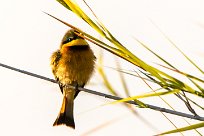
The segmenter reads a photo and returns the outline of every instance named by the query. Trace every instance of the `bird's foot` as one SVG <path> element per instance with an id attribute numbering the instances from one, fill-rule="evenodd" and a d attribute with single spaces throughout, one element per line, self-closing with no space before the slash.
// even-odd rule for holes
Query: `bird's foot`
<path id="1" fill-rule="evenodd" d="M 72 85 L 74 89 L 74 90 L 78 90 L 78 86 L 79 87 L 77 82 L 74 82 Z"/>

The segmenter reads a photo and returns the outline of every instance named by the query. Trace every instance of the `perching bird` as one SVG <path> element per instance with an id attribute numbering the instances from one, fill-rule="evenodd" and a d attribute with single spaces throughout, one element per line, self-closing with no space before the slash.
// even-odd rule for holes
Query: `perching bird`
<path id="1" fill-rule="evenodd" d="M 78 36 L 76 33 L 80 34 L 79 33 L 73 29 L 70 29 L 64 36 L 61 43 L 60 48 L 60 49 L 53 53 L 51 57 L 51 63 L 52 71 L 56 79 L 63 94 L 63 101 L 61 109 L 59 114 L 56 120 L 53 125 L 54 126 L 61 125 L 63 124 L 70 127 L 75 128 L 74 115 L 73 117 L 74 99 L 78 95 L 79 91 L 78 89 L 77 91 L 77 87 L 83 87 L 87 83 L 91 76 L 94 70 L 95 61 L 95 57 L 93 53 L 93 52 L 84 38 Z M 76 89 L 72 89 L 67 86 L 70 85 L 75 86 Z"/>

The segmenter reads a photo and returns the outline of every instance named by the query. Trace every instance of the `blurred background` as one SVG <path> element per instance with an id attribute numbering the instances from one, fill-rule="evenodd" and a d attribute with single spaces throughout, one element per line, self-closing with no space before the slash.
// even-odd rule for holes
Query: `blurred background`
<path id="1" fill-rule="evenodd" d="M 54 127 L 52 125 L 56 118 L 60 109 L 62 98 L 58 85 L 53 83 L 19 73 L 0 67 L 0 108 L 0 129 L 1 127 L 0 135 L 9 136 L 14 135 L 29 136 L 57 136 L 74 135 L 79 136 L 130 135 L 152 135 L 176 128 L 159 112 L 147 109 L 134 108 L 138 115 L 136 115 L 125 107 L 123 104 L 106 104 L 112 101 L 110 100 L 87 93 L 81 92 L 75 101 L 75 117 L 76 129 L 73 130 L 64 126 Z M 147 46 L 180 69 L 196 76 L 203 78 L 201 74 L 178 52 L 161 32 L 161 31 L 179 47 L 184 52 L 203 69 L 204 63 L 203 59 L 204 55 L 204 0 L 156 0 L 152 1 L 146 0 L 128 0 L 124 1 L 94 0 L 95 1 L 88 0 L 86 1 L 98 17 L 113 34 L 117 38 L 129 49 L 149 64 L 162 63 L 133 39 L 136 38 L 144 42 Z M 47 12 L 83 30 L 100 38 L 98 34 L 92 30 L 89 26 L 54 0 L 14 0 L 12 1 L 0 1 L 0 62 L 12 66 L 35 73 L 51 78 L 53 78 L 49 64 L 52 52 L 58 49 L 61 40 L 64 34 L 69 28 L 61 23 L 51 18 L 41 11 Z M 117 70 L 111 69 L 116 67 L 116 61 L 120 62 L 121 68 L 130 71 L 137 68 L 105 51 L 103 53 L 103 62 L 102 66 L 113 86 L 121 96 L 125 97 Z M 126 75 L 125 76 L 131 95 L 136 95 L 152 91 L 141 79 Z M 86 87 L 104 93 L 110 93 L 108 92 L 97 70 Z M 178 106 L 174 109 L 188 113 L 189 112 L 183 103 L 174 97 L 164 97 L 170 104 Z M 179 128 L 188 125 L 182 118 L 172 115 L 166 114 Z M 154 98 L 144 99 L 144 102 L 163 107 L 168 107 L 160 99 Z M 90 44 L 96 56 L 100 56 L 101 51 L 96 45 Z M 199 135 L 194 130 L 182 133 L 185 135 Z M 204 133 L 204 128 L 199 128 L 199 132 Z M 78 1 L 82 8 L 84 7 L 83 2 Z M 197 123 L 193 119 L 188 122 Z M 203 103 L 203 99 L 197 100 Z M 83 9 L 89 13 L 86 8 Z M 100 64 L 97 60 L 97 66 Z M 204 115 L 200 110 L 201 115 Z"/>

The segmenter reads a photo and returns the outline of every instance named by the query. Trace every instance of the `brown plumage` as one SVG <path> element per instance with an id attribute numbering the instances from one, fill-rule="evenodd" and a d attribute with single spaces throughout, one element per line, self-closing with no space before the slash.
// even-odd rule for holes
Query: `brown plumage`
<path id="1" fill-rule="evenodd" d="M 74 102 L 74 98 L 78 95 L 79 91 L 74 89 L 69 88 L 67 85 L 72 85 L 78 87 L 83 87 L 87 83 L 91 76 L 94 70 L 95 58 L 95 57 L 87 42 L 82 38 L 77 35 L 75 30 L 71 29 L 64 36 L 61 43 L 60 48 L 60 49 L 53 53 L 51 57 L 51 63 L 52 71 L 55 77 L 55 78 L 58 82 L 61 90 L 63 94 L 63 101 L 61 109 L 59 114 L 56 120 L 53 125 L 54 126 L 63 124 L 70 127 L 75 128 L 75 126 L 73 114 Z"/>

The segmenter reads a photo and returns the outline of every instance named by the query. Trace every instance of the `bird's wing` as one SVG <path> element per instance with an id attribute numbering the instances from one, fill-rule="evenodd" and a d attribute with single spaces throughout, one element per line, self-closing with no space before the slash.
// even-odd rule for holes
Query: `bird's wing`
<path id="1" fill-rule="evenodd" d="M 53 74 L 56 76 L 56 74 L 55 74 L 58 68 L 58 64 L 61 57 L 61 54 L 59 50 L 58 50 L 52 54 L 51 59 L 51 63 L 50 63 L 52 70 Z M 55 77 L 56 78 L 57 80 L 57 77 Z"/>
<path id="2" fill-rule="evenodd" d="M 61 83 L 60 85 L 59 78 L 55 75 L 57 74 L 55 74 L 58 68 L 58 64 L 61 57 L 61 54 L 59 50 L 58 50 L 52 54 L 51 59 L 51 64 L 50 64 L 52 69 L 53 75 L 54 73 L 55 78 L 59 85 L 61 91 L 63 94 L 63 87 Z"/>

